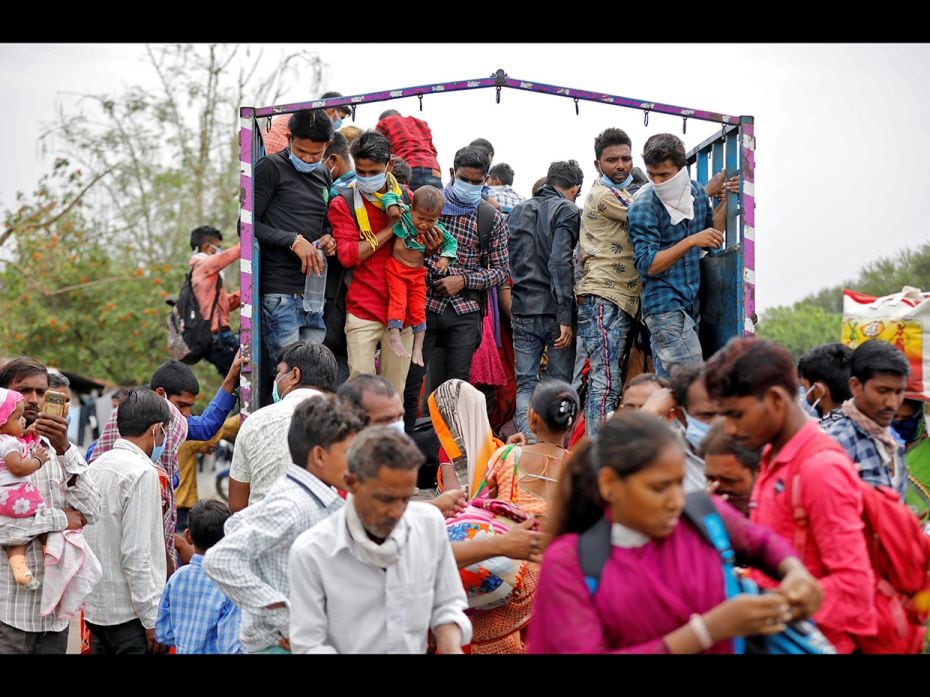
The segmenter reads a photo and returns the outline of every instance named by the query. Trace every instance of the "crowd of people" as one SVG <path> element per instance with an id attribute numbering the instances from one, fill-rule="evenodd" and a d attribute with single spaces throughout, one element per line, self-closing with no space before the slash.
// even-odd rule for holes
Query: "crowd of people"
<path id="1" fill-rule="evenodd" d="M 207 358 L 225 378 L 203 415 L 190 414 L 201 386 L 187 364 L 165 360 L 144 387 L 125 390 L 87 458 L 67 438 L 67 419 L 43 408 L 56 387 L 45 365 L 21 356 L 0 367 L 0 541 L 10 563 L 0 571 L 0 653 L 65 653 L 70 620 L 82 610 L 90 653 L 740 653 L 752 637 L 776 636 L 798 621 L 812 619 L 832 652 L 920 651 L 930 604 L 891 595 L 866 531 L 872 490 L 900 508 L 922 484 L 908 473 L 908 456 L 926 437 L 922 403 L 905 394 L 911 365 L 895 346 L 880 341 L 815 347 L 798 362 L 774 342 L 736 337 L 706 359 L 700 340 L 700 259 L 725 245 L 717 195 L 738 189 L 738 178 L 701 185 L 689 178 L 683 142 L 671 134 L 652 135 L 642 147 L 643 171 L 633 166 L 633 142 L 619 127 L 594 137 L 596 179 L 579 207 L 584 171 L 575 159 L 555 160 L 527 198 L 513 191 L 514 168 L 493 161 L 493 146 L 481 137 L 455 151 L 445 186 L 427 123 L 386 110 L 371 131 L 341 125 L 350 110 L 340 107 L 279 117 L 262 133 L 267 154 L 255 164 L 254 228 L 261 252 L 259 304 L 269 393 L 241 425 L 235 412 L 241 359 L 228 314 L 239 302 L 219 274 L 239 253 L 212 227 L 192 231 L 192 284 L 214 338 Z M 222 437 L 235 438 L 227 505 L 197 497 L 193 462 Z M 327 272 L 323 312 L 306 310 L 303 301 L 306 277 Z M 886 639 L 892 602 L 904 614 L 894 639 Z M 633 352 L 646 353 L 646 371 L 635 374 Z M 915 543 L 930 551 L 930 539 L 921 530 Z"/>

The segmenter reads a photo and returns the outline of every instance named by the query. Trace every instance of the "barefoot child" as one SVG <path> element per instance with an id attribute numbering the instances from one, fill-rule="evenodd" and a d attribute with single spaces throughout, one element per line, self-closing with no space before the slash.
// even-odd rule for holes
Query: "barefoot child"
<path id="1" fill-rule="evenodd" d="M 30 479 L 30 475 L 40 469 L 49 459 L 49 454 L 44 447 L 37 445 L 30 448 L 23 439 L 25 432 L 24 405 L 22 393 L 0 387 L 0 516 L 12 518 L 25 518 L 33 516 L 47 505 L 45 501 Z M 26 543 L 18 545 L 9 545 L 4 548 L 17 583 L 28 590 L 36 590 L 40 584 L 33 576 L 26 563 Z"/>
<path id="2" fill-rule="evenodd" d="M 456 240 L 438 221 L 444 202 L 442 192 L 433 186 L 422 186 L 415 191 L 409 211 L 401 201 L 388 203 L 386 194 L 383 201 L 386 212 L 392 204 L 405 209 L 400 220 L 393 228 L 395 237 L 392 258 L 386 263 L 387 281 L 389 295 L 388 316 L 389 341 L 391 349 L 401 358 L 409 357 L 399 336 L 407 318 L 413 325 L 414 340 L 412 360 L 416 365 L 424 365 L 422 352 L 426 327 L 426 293 L 424 259 L 425 247 L 423 235 L 434 227 L 443 234 L 443 242 L 440 248 L 440 258 L 436 264 L 437 271 L 444 272 L 455 258 L 457 250 Z"/>

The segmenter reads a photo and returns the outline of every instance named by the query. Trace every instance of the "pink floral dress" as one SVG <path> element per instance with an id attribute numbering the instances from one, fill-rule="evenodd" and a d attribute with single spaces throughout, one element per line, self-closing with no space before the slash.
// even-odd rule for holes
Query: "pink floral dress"
<path id="1" fill-rule="evenodd" d="M 29 450 L 27 444 L 16 437 L 0 433 L 0 516 L 11 518 L 25 518 L 32 517 L 40 510 L 48 505 L 32 482 L 30 477 L 20 477 L 13 474 L 8 470 L 5 459 L 8 454 L 17 452 L 23 457 L 29 457 Z"/>

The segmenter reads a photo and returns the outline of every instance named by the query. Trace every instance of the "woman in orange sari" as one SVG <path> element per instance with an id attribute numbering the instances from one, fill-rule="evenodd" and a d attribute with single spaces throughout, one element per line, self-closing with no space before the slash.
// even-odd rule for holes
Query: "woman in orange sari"
<path id="1" fill-rule="evenodd" d="M 554 495 L 565 450 L 562 446 L 566 434 L 571 428 L 580 409 L 578 394 L 570 385 L 561 381 L 550 380 L 539 383 L 531 397 L 528 418 L 530 429 L 537 438 L 533 445 L 505 445 L 495 452 L 487 468 L 485 488 L 481 495 L 514 504 L 527 513 L 541 519 L 547 515 L 549 501 Z M 521 588 L 507 605 L 472 617 L 474 632 L 471 653 L 524 653 L 525 629 L 531 617 L 540 564 L 528 561 Z"/>

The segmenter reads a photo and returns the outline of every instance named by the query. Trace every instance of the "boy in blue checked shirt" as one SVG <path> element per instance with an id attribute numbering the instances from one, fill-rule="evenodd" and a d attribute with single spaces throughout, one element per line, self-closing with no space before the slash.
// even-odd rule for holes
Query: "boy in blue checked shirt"
<path id="1" fill-rule="evenodd" d="M 188 565 L 182 567 L 168 579 L 161 601 L 155 628 L 157 641 L 161 644 L 176 647 L 177 654 L 224 654 L 245 653 L 239 640 L 240 622 L 240 610 L 204 572 L 201 565 L 204 553 L 224 536 L 224 525 L 230 514 L 228 507 L 219 501 L 200 500 L 190 510 L 185 538 L 194 546 L 195 552 Z"/>

